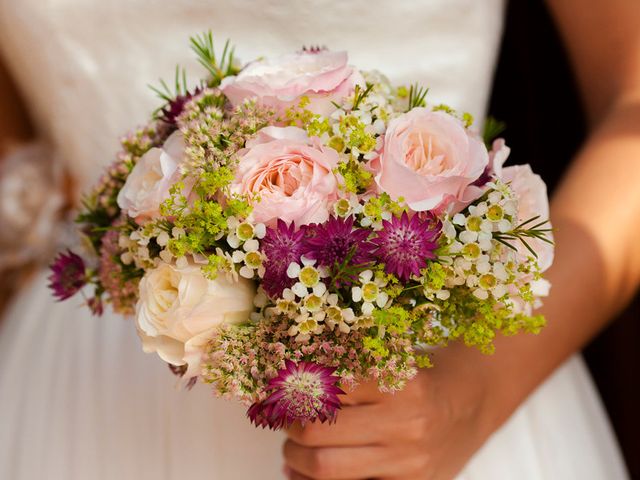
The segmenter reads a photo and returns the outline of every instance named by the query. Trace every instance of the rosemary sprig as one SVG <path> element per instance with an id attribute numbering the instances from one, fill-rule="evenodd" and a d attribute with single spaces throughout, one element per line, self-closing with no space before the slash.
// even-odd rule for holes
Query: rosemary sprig
<path id="1" fill-rule="evenodd" d="M 352 107 L 352 110 L 357 110 L 359 106 L 362 102 L 370 93 L 374 86 L 373 84 L 367 83 L 365 88 L 363 89 L 358 85 L 355 86 L 354 99 Z"/>
<path id="2" fill-rule="evenodd" d="M 548 238 L 548 234 L 554 229 L 550 228 L 541 228 L 550 221 L 548 220 L 540 221 L 531 226 L 527 226 L 541 218 L 539 214 L 521 223 L 512 230 L 504 233 L 494 233 L 493 238 L 497 241 L 514 250 L 517 248 L 511 242 L 516 241 L 520 241 L 527 250 L 536 258 L 538 258 L 537 254 L 529 244 L 526 239 L 530 239 L 534 238 L 553 245 L 553 241 Z"/>
<path id="3" fill-rule="evenodd" d="M 178 65 L 175 70 L 174 85 L 173 91 L 163 79 L 159 79 L 160 88 L 152 85 L 147 86 L 162 100 L 169 103 L 179 96 L 187 93 L 187 84 L 186 71 Z"/>
<path id="4" fill-rule="evenodd" d="M 191 37 L 190 40 L 191 47 L 197 56 L 199 63 L 210 73 L 209 86 L 213 87 L 218 86 L 225 77 L 237 74 L 239 70 L 234 63 L 234 49 L 229 40 L 226 40 L 219 61 L 216 55 L 214 45 L 212 32 L 209 31 L 198 36 Z"/>
<path id="5" fill-rule="evenodd" d="M 426 107 L 426 96 L 429 90 L 430 89 L 422 87 L 417 84 L 410 85 L 409 96 L 409 101 L 407 111 L 417 107 Z"/>

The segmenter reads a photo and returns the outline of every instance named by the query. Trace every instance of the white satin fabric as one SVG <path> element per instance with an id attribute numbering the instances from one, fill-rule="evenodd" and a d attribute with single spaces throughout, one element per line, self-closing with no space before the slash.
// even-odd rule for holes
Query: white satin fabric
<path id="1" fill-rule="evenodd" d="M 379 68 L 397 82 L 418 80 L 431 88 L 429 97 L 480 117 L 485 111 L 502 25 L 503 0 L 361 0 L 235 1 L 186 0 L 167 2 L 159 0 L 0 0 L 0 52 L 23 91 L 24 97 L 39 128 L 84 187 L 88 187 L 114 155 L 119 134 L 145 120 L 157 102 L 145 85 L 159 77 L 171 80 L 177 62 L 185 66 L 193 81 L 203 74 L 187 50 L 188 36 L 212 28 L 220 45 L 229 36 L 237 45 L 237 53 L 244 61 L 261 54 L 283 53 L 307 44 L 348 50 L 353 63 L 362 68 Z M 204 386 L 187 393 L 174 388 L 175 381 L 161 361 L 142 352 L 132 322 L 107 314 L 102 319 L 91 318 L 79 299 L 59 304 L 50 299 L 44 272 L 38 275 L 14 302 L 0 326 L 0 478 L 16 480 L 63 480 L 258 479 L 281 479 L 280 435 L 253 429 L 238 405 L 213 398 Z M 598 397 L 579 357 L 575 357 L 558 370 L 477 453 L 460 479 L 625 479 L 626 475 L 617 446 Z"/>

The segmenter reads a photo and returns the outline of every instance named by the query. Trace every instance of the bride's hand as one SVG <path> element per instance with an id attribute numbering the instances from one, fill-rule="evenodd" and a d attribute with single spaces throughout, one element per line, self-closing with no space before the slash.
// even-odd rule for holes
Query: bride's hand
<path id="1" fill-rule="evenodd" d="M 439 352 L 436 368 L 421 371 L 402 391 L 394 394 L 381 394 L 374 383 L 363 385 L 343 398 L 344 407 L 339 413 L 337 423 L 332 425 L 315 423 L 302 427 L 296 423 L 288 432 L 288 438 L 284 446 L 285 467 L 290 479 L 341 479 L 447 480 L 454 477 L 497 426 L 499 416 L 492 411 L 495 404 L 489 397 L 492 391 L 488 365 L 480 359 L 480 353 L 456 345 Z"/>

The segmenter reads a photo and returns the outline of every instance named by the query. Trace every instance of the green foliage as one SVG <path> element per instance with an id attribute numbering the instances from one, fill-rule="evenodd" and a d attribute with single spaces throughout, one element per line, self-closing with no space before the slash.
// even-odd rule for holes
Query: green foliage
<path id="1" fill-rule="evenodd" d="M 409 90 L 409 100 L 407 110 L 408 111 L 414 108 L 426 106 L 426 96 L 429 90 L 430 89 L 422 87 L 417 84 L 412 84 Z"/>
<path id="2" fill-rule="evenodd" d="M 392 306 L 382 310 L 375 310 L 372 315 L 379 331 L 383 334 L 378 336 L 384 336 L 384 332 L 388 331 L 390 333 L 400 335 L 408 332 L 411 325 L 411 317 L 409 311 L 408 311 L 400 306 Z"/>
<path id="3" fill-rule="evenodd" d="M 443 288 L 447 277 L 448 273 L 446 269 L 442 264 L 432 261 L 427 263 L 427 267 L 421 271 L 424 279 L 424 286 L 432 290 L 439 290 Z"/>
<path id="4" fill-rule="evenodd" d="M 485 122 L 483 131 L 482 135 L 485 145 L 490 149 L 493 142 L 497 137 L 505 131 L 507 127 L 505 122 L 500 121 L 493 117 L 489 116 Z"/>
<path id="5" fill-rule="evenodd" d="M 175 70 L 174 83 L 172 90 L 163 79 L 159 79 L 160 88 L 152 85 L 147 85 L 159 98 L 165 102 L 172 102 L 177 96 L 185 95 L 188 91 L 186 76 L 186 70 L 177 65 Z M 161 109 L 157 109 L 155 113 L 156 113 Z"/>
<path id="6" fill-rule="evenodd" d="M 389 349 L 387 348 L 386 343 L 383 339 L 376 337 L 363 337 L 363 347 L 369 351 L 371 355 L 378 359 L 382 359 L 388 357 L 390 353 Z"/>
<path id="7" fill-rule="evenodd" d="M 208 86 L 213 87 L 219 86 L 222 81 L 225 77 L 235 75 L 239 72 L 239 68 L 235 65 L 234 48 L 228 39 L 225 42 L 222 53 L 219 58 L 216 56 L 212 32 L 208 31 L 198 36 L 190 37 L 191 49 L 196 53 L 199 63 L 209 72 Z"/>
<path id="8" fill-rule="evenodd" d="M 520 241 L 528 251 L 532 254 L 534 258 L 538 258 L 537 252 L 527 243 L 527 238 L 534 238 L 549 244 L 553 245 L 553 241 L 548 238 L 552 228 L 540 228 L 549 223 L 549 219 L 537 222 L 540 218 L 540 214 L 521 223 L 514 229 L 504 233 L 498 232 L 494 233 L 494 239 L 511 249 L 516 250 L 516 247 L 510 242 L 515 241 Z"/>
<path id="9" fill-rule="evenodd" d="M 366 170 L 362 164 L 352 159 L 348 161 L 339 163 L 336 169 L 337 173 L 343 177 L 345 184 L 345 188 L 348 192 L 355 193 L 363 193 L 370 185 L 373 179 L 372 173 Z"/>
<path id="10" fill-rule="evenodd" d="M 229 166 L 223 166 L 210 171 L 205 171 L 201 173 L 195 188 L 196 191 L 201 198 L 208 198 L 212 197 L 221 190 L 230 185 L 234 178 L 234 172 Z"/>
<path id="11" fill-rule="evenodd" d="M 374 86 L 375 85 L 371 83 L 367 83 L 364 89 L 358 85 L 355 86 L 354 98 L 352 106 L 352 110 L 357 110 L 361 104 L 371 92 Z"/>

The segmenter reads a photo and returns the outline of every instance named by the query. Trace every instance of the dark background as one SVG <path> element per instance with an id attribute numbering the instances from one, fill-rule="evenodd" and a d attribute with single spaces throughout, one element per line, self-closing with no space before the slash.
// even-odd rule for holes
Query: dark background
<path id="1" fill-rule="evenodd" d="M 552 192 L 572 158 L 584 140 L 587 132 L 585 118 L 567 56 L 549 13 L 541 0 L 512 0 L 508 7 L 504 38 L 494 85 L 490 108 L 490 115 L 508 124 L 504 135 L 513 152 L 509 162 L 515 164 L 529 163 L 544 179 Z M 640 478 L 640 347 L 640 295 L 636 295 L 635 300 L 607 329 L 586 348 L 585 357 L 608 411 L 622 448 L 632 478 Z"/>

